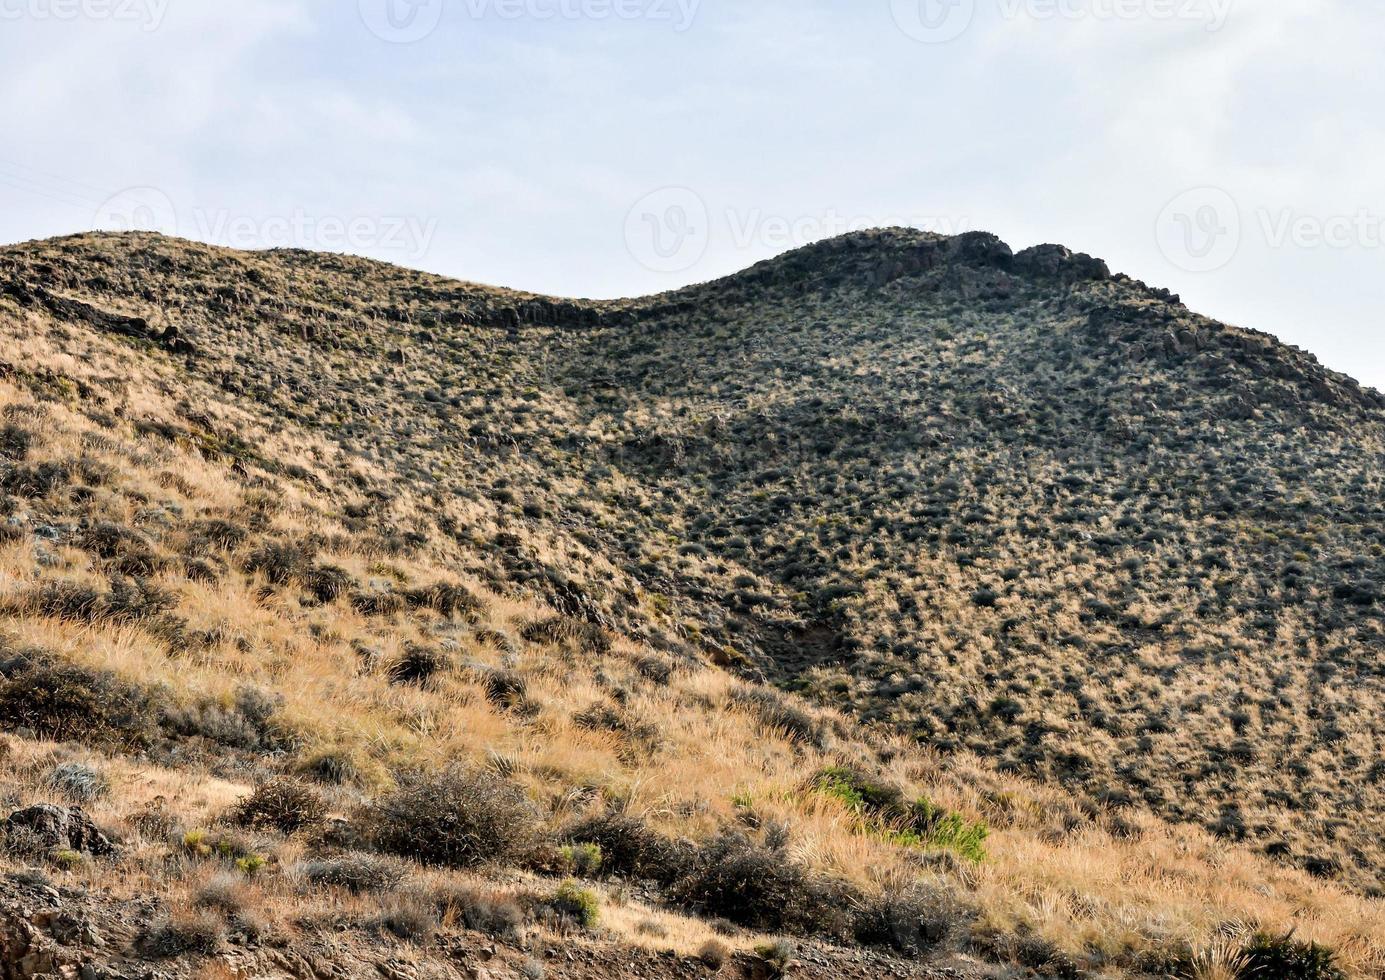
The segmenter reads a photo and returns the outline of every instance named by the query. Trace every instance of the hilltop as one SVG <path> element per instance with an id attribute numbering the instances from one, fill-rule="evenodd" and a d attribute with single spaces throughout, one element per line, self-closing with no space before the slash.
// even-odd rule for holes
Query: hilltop
<path id="1" fill-rule="evenodd" d="M 798 975 L 927 975 L 934 970 L 1167 975 L 1257 931 L 1325 942 L 1354 976 L 1381 970 L 1385 795 L 1382 647 L 1385 398 L 1266 335 L 1214 322 L 1091 257 L 1049 244 L 1015 254 L 995 237 L 889 229 L 820 242 L 721 280 L 653 297 L 585 302 L 470 284 L 348 257 L 293 251 L 242 253 L 151 235 L 85 235 L 0 249 L 1 570 L 0 706 L 17 806 L 55 800 L 54 772 L 81 765 L 110 784 L 89 800 L 124 855 L 66 858 L 100 920 L 99 889 L 142 895 L 180 936 L 192 915 L 233 970 L 286 969 L 272 951 L 326 957 L 323 935 L 347 935 L 335 957 L 368 970 L 381 942 L 411 941 L 417 971 L 474 961 L 477 931 L 500 936 L 495 970 L 547 966 L 557 976 L 618 975 L 648 948 L 651 976 L 710 973 L 694 954 L 721 943 L 727 971 L 772 969 L 771 936 L 800 936 Z M 531 828 L 475 862 L 433 852 L 437 827 L 399 847 L 380 814 L 419 811 L 422 774 L 455 764 L 462 791 L 506 802 L 501 821 Z M 316 864 L 389 862 L 390 887 L 344 888 Z M 252 820 L 265 786 L 294 793 L 313 820 Z M 607 912 L 596 934 L 553 892 L 570 876 Z M 734 899 L 726 882 L 750 870 L 766 894 Z M 274 919 L 250 935 L 236 917 L 259 906 Z M 164 959 L 180 970 L 204 948 L 192 942 Z M 127 923 L 132 948 L 155 941 Z"/>

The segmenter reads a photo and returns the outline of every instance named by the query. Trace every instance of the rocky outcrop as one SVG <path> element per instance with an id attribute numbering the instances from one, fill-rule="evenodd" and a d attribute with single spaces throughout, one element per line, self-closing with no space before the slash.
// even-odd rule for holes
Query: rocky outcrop
<path id="1" fill-rule="evenodd" d="M 76 807 L 68 808 L 47 804 L 41 804 L 18 811 L 10 815 L 3 825 L 6 836 L 26 835 L 39 849 L 49 851 L 66 850 L 98 856 L 108 856 L 116 853 L 116 846 L 103 832 L 99 830 L 83 810 Z"/>
<path id="2" fill-rule="evenodd" d="M 184 336 L 178 327 L 171 325 L 161 330 L 151 325 L 144 318 L 128 316 L 107 311 L 83 302 L 54 294 L 41 286 L 12 281 L 0 286 L 0 295 L 10 296 L 22 306 L 42 308 L 61 320 L 84 323 L 99 331 L 153 343 L 174 354 L 189 355 L 196 354 L 196 346 Z"/>

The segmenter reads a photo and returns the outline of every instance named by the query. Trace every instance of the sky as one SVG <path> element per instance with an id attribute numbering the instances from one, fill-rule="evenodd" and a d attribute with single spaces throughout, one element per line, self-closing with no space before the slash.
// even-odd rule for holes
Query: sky
<path id="1" fill-rule="evenodd" d="M 992 230 L 1016 248 L 1052 241 L 1105 258 L 1114 269 L 1177 292 L 1199 313 L 1273 333 L 1372 386 L 1385 389 L 1385 340 L 1377 326 L 1385 295 L 1385 58 L 1385 8 L 1376 0 L 234 0 L 0 0 L 0 242 L 14 242 L 87 230 L 147 228 L 238 248 L 293 246 L 359 254 L 464 279 L 567 296 L 610 297 L 654 292 L 727 274 L 783 251 L 856 228 L 904 224 L 945 232 Z"/>

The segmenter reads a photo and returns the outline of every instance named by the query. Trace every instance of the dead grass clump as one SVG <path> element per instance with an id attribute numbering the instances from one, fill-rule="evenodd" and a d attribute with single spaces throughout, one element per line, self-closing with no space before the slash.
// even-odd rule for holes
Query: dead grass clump
<path id="1" fill-rule="evenodd" d="M 434 892 L 434 900 L 444 923 L 455 925 L 499 939 L 512 939 L 518 936 L 527 922 L 527 917 L 520 905 L 510 894 L 490 886 L 474 885 L 454 885 L 441 888 Z"/>
<path id="2" fill-rule="evenodd" d="M 407 873 L 404 864 L 378 855 L 359 853 L 350 853 L 341 856 L 309 861 L 301 866 L 300 871 L 305 881 L 316 887 L 341 888 L 353 894 L 375 893 L 392 891 L 403 883 Z"/>

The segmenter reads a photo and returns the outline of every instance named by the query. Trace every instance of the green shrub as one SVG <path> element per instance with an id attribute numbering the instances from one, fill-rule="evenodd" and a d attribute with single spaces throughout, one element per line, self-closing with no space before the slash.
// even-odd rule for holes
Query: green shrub
<path id="1" fill-rule="evenodd" d="M 539 813 L 518 786 L 486 771 L 458 768 L 434 775 L 413 775 L 405 778 L 398 789 L 365 808 L 360 818 L 366 839 L 377 849 L 428 863 L 456 867 L 471 867 L 494 861 L 517 861 L 533 847 L 538 835 Z"/>
<path id="2" fill-rule="evenodd" d="M 949 850 L 970 861 L 980 863 L 986 859 L 984 844 L 989 835 L 989 829 L 984 823 L 970 821 L 960 815 L 938 808 L 925 798 L 913 803 L 909 828 L 894 835 L 902 843 L 921 847 Z"/>
<path id="3" fill-rule="evenodd" d="M 582 888 L 577 882 L 570 880 L 562 883 L 545 904 L 551 910 L 565 920 L 570 921 L 586 929 L 594 929 L 599 922 L 600 912 L 600 902 L 593 890 Z"/>
<path id="4" fill-rule="evenodd" d="M 1330 950 L 1315 943 L 1296 940 L 1291 933 L 1281 937 L 1272 936 L 1261 933 L 1253 937 L 1243 951 L 1245 966 L 1242 975 L 1243 980 L 1345 980 L 1346 974 L 1335 965 L 1335 954 Z"/>
<path id="5" fill-rule="evenodd" d="M 560 854 L 563 864 L 567 871 L 580 877 L 591 878 L 599 873 L 602 863 L 602 849 L 597 843 L 579 843 L 561 847 Z"/>

